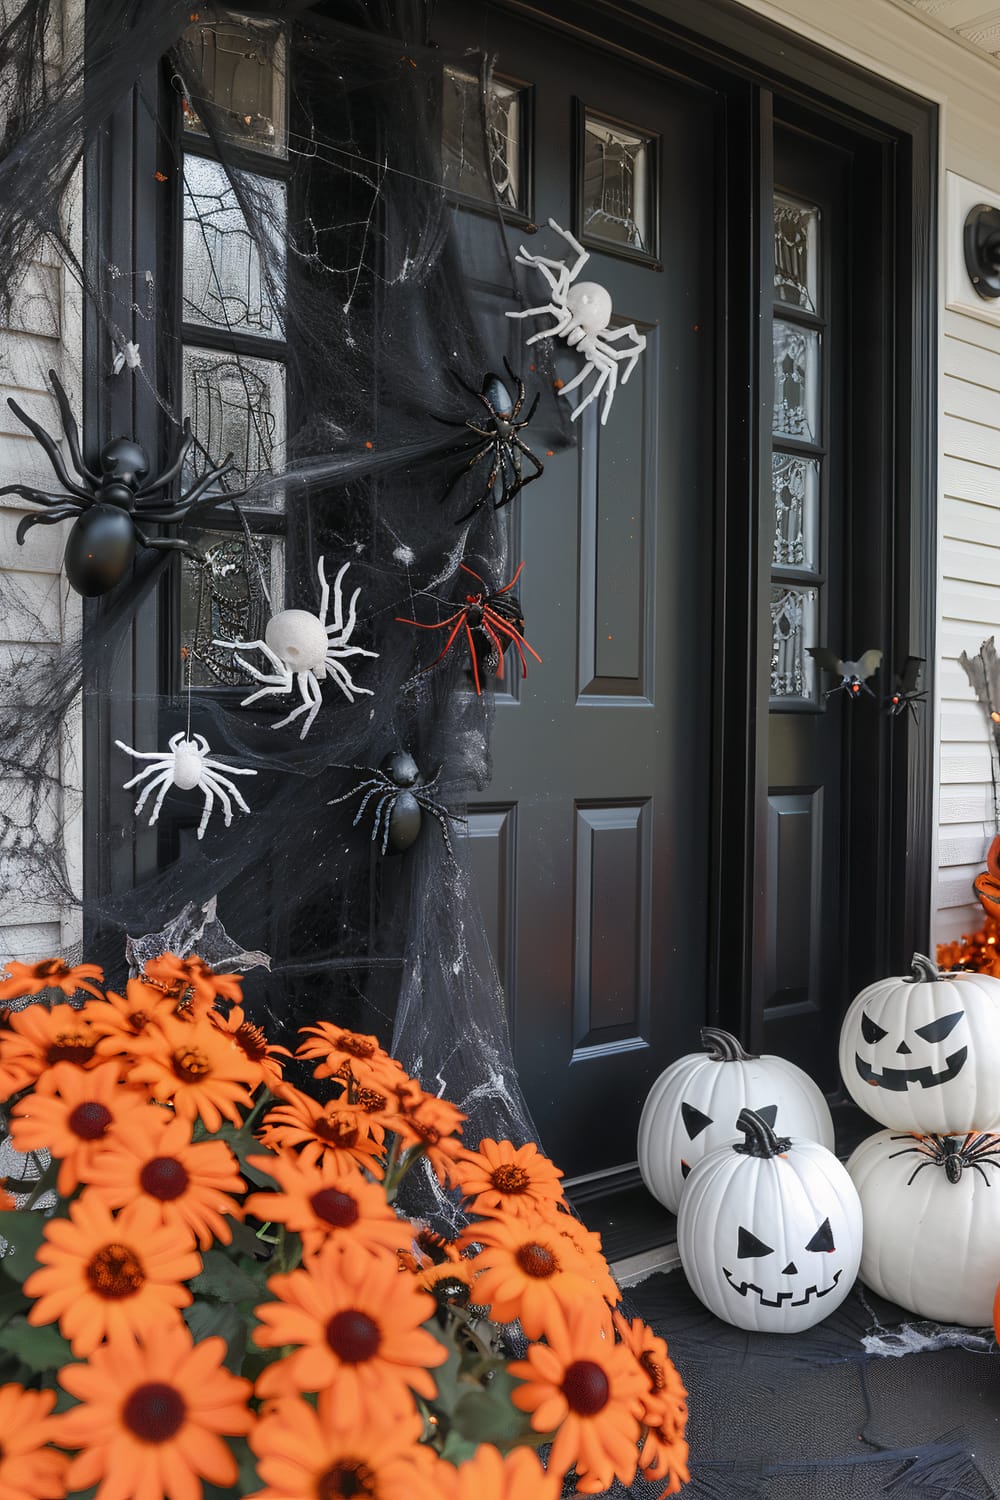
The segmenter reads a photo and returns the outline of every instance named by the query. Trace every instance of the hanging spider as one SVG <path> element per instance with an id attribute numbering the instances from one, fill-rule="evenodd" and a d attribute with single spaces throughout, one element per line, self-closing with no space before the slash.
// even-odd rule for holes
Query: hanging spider
<path id="1" fill-rule="evenodd" d="M 455 816 L 427 795 L 436 786 L 440 776 L 440 769 L 431 781 L 423 783 L 416 761 L 408 752 L 398 751 L 384 758 L 380 768 L 356 766 L 352 769 L 364 772 L 366 777 L 346 793 L 327 804 L 333 806 L 359 794 L 363 794 L 352 823 L 356 827 L 361 820 L 369 803 L 374 799 L 372 843 L 382 834 L 381 852 L 403 852 L 413 844 L 421 831 L 423 811 L 427 811 L 439 821 L 448 853 L 454 855 L 446 821 Z"/>
<path id="2" fill-rule="evenodd" d="M 1000 1135 L 969 1131 L 961 1142 L 957 1137 L 933 1135 L 917 1137 L 902 1135 L 891 1138 L 895 1140 L 915 1139 L 918 1143 L 891 1154 L 891 1159 L 900 1155 L 917 1154 L 926 1158 L 916 1168 L 907 1183 L 908 1187 L 920 1171 L 931 1165 L 943 1167 L 950 1183 L 958 1183 L 965 1168 L 977 1171 L 989 1185 L 990 1181 L 983 1167 L 983 1161 L 995 1168 L 1000 1164 L 995 1158 L 1000 1158 Z"/>
<path id="3" fill-rule="evenodd" d="M 65 391 L 53 370 L 48 374 L 59 408 L 70 459 L 78 478 L 71 477 L 54 439 L 10 397 L 7 405 L 41 444 L 66 494 L 49 494 L 21 484 L 2 487 L 0 494 L 15 494 L 45 510 L 21 518 L 15 535 L 21 546 L 29 529 L 38 524 L 48 525 L 76 517 L 65 547 L 64 562 L 69 583 L 80 594 L 91 598 L 108 592 L 124 577 L 131 564 L 137 545 L 160 551 L 180 551 L 202 562 L 202 555 L 194 545 L 179 538 L 149 537 L 139 523 L 170 524 L 184 520 L 197 502 L 235 498 L 236 491 L 209 498 L 205 492 L 233 467 L 233 454 L 199 478 L 188 492 L 175 501 L 154 494 L 170 485 L 181 472 L 193 442 L 190 420 L 185 418 L 178 450 L 163 473 L 147 481 L 150 461 L 141 445 L 127 438 L 114 438 L 99 451 L 96 474 L 82 459 L 77 424 Z"/>
<path id="4" fill-rule="evenodd" d="M 924 658 L 908 656 L 901 672 L 895 674 L 895 686 L 886 703 L 887 716 L 896 717 L 907 711 L 916 722 L 917 716 L 915 704 L 926 700 L 926 690 L 917 691 L 917 685 Z"/>
<path id="5" fill-rule="evenodd" d="M 526 416 L 520 417 L 525 398 L 525 385 L 504 357 L 504 368 L 518 391 L 513 402 L 507 387 L 498 375 L 489 371 L 484 377 L 480 393 L 470 391 L 482 404 L 488 416 L 478 426 L 476 421 L 454 422 L 438 417 L 445 425 L 468 428 L 477 439 L 449 451 L 467 451 L 472 455 L 450 474 L 440 501 L 446 500 L 458 482 L 489 456 L 492 465 L 485 485 L 469 510 L 458 519 L 456 525 L 465 522 L 492 498 L 495 510 L 504 507 L 528 484 L 539 478 L 544 467 L 517 434 L 530 423 L 538 404 L 539 394 L 535 396 Z M 535 472 L 527 476 L 522 470 L 522 454 L 535 466 Z M 499 485 L 500 497 L 495 496 Z"/>
<path id="6" fill-rule="evenodd" d="M 468 644 L 476 693 L 481 696 L 480 662 L 486 672 L 495 672 L 498 679 L 503 680 L 505 651 L 513 644 L 520 658 L 523 678 L 527 676 L 526 649 L 540 664 L 543 660 L 523 636 L 523 619 L 517 597 L 510 594 L 524 566 L 522 560 L 511 581 L 494 592 L 481 576 L 465 564 L 459 564 L 462 570 L 477 580 L 481 588 L 465 595 L 465 602 L 459 610 L 438 624 L 428 624 L 404 617 L 396 617 L 397 621 L 426 630 L 452 629 L 441 652 L 424 670 L 430 670 L 447 654 L 460 631 L 464 630 Z"/>
<path id="7" fill-rule="evenodd" d="M 851 701 L 855 701 L 862 691 L 875 698 L 875 694 L 865 681 L 877 671 L 882 659 L 882 652 L 877 649 L 869 649 L 856 661 L 841 660 L 832 649 L 825 647 L 814 647 L 806 649 L 820 667 L 842 680 L 827 691 L 824 697 L 828 698 L 837 692 L 845 691 Z"/>

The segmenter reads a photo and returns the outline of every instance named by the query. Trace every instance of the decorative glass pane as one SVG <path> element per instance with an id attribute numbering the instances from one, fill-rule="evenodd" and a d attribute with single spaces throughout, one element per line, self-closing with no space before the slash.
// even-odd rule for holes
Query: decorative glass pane
<path id="1" fill-rule="evenodd" d="M 259 248 L 250 233 L 233 185 L 220 163 L 188 154 L 184 161 L 183 316 L 185 321 L 281 339 L 282 327 L 271 299 Z M 283 284 L 286 211 L 286 189 L 284 183 L 250 174 L 241 174 L 241 189 L 251 196 L 253 217 L 273 240 L 273 250 L 267 270 Z M 276 289 L 280 297 L 284 289 L 280 283 Z"/>
<path id="2" fill-rule="evenodd" d="M 285 74 L 286 68 L 286 44 L 284 34 L 275 23 L 257 22 L 245 16 L 233 15 L 228 20 L 194 25 L 185 32 L 185 44 L 193 54 L 199 89 L 204 89 L 207 102 L 214 104 L 223 116 L 226 137 L 248 149 L 284 157 L 287 151 Z M 198 111 L 204 101 L 195 93 L 187 93 L 184 102 L 184 129 L 202 136 L 208 134 Z"/>
<path id="3" fill-rule="evenodd" d="M 819 307 L 818 288 L 819 211 L 816 207 L 794 201 L 779 194 L 774 198 L 774 227 L 775 295 L 778 300 L 812 312 L 817 312 Z"/>
<path id="4" fill-rule="evenodd" d="M 188 558 L 183 560 L 180 616 L 181 638 L 190 650 L 191 679 L 193 686 L 244 685 L 247 676 L 235 661 L 232 652 L 213 645 L 214 639 L 252 641 L 262 638 L 269 616 L 283 607 L 283 538 L 239 532 L 205 532 L 193 538 L 205 556 L 209 566 L 203 569 Z"/>
<path id="5" fill-rule="evenodd" d="M 585 116 L 584 137 L 583 197 L 580 231 L 587 236 L 648 254 L 655 254 L 654 169 L 655 138 L 612 123 L 588 111 Z"/>
<path id="6" fill-rule="evenodd" d="M 820 335 L 775 318 L 773 327 L 774 381 L 774 435 L 818 442 Z"/>
<path id="7" fill-rule="evenodd" d="M 774 531 L 772 561 L 774 565 L 816 570 L 819 566 L 818 547 L 819 515 L 819 483 L 820 473 L 818 460 L 776 452 L 772 454 L 772 478 L 774 509 Z"/>
<path id="8" fill-rule="evenodd" d="M 815 697 L 815 664 L 806 651 L 805 641 L 815 642 L 816 635 L 817 603 L 818 594 L 816 589 L 787 586 L 771 586 L 772 648 L 770 678 L 771 699 L 813 701 Z"/>
<path id="9" fill-rule="evenodd" d="M 281 467 L 285 430 L 285 368 L 278 362 L 186 346 L 183 352 L 183 404 L 203 453 L 198 451 L 186 483 L 209 467 L 205 454 L 217 465 L 232 450 L 236 469 L 226 481 L 226 488 L 241 488 L 262 473 L 275 472 Z M 255 504 L 278 505 L 281 500 L 273 495 Z"/>
<path id="10" fill-rule="evenodd" d="M 445 66 L 443 73 L 442 119 L 442 174 L 445 187 L 484 202 L 526 212 L 524 163 L 526 119 L 525 90 L 498 78 L 491 79 L 487 96 L 484 140 L 480 77 Z"/>

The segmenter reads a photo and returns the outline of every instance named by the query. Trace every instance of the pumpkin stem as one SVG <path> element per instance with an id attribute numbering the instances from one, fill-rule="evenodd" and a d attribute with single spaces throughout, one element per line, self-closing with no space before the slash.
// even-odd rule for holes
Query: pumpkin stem
<path id="1" fill-rule="evenodd" d="M 907 982 L 930 982 L 939 980 L 943 977 L 935 962 L 928 957 L 919 953 L 914 953 L 911 962 L 911 971 Z"/>
<path id="2" fill-rule="evenodd" d="M 734 1145 L 733 1149 L 738 1153 L 764 1158 L 769 1158 L 783 1153 L 791 1147 L 790 1138 L 777 1137 L 773 1129 L 761 1115 L 748 1108 L 742 1108 L 736 1122 L 737 1128 L 743 1132 L 745 1137 L 744 1142 Z"/>
<path id="3" fill-rule="evenodd" d="M 758 1055 L 748 1053 L 736 1037 L 724 1030 L 705 1026 L 700 1032 L 701 1045 L 709 1054 L 711 1061 L 743 1061 L 752 1060 Z"/>

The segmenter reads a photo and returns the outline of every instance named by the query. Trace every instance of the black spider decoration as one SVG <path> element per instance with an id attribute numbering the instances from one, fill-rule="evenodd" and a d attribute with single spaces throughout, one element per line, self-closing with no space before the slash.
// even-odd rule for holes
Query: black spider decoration
<path id="1" fill-rule="evenodd" d="M 72 478 L 52 437 L 10 397 L 7 405 L 40 443 L 67 494 L 49 494 L 18 483 L 1 488 L 0 494 L 13 494 L 45 508 L 42 513 L 23 516 L 16 530 L 17 543 L 22 546 L 28 530 L 36 524 L 48 525 L 76 517 L 66 544 L 64 559 L 68 581 L 77 592 L 90 598 L 106 593 L 122 579 L 131 564 L 137 544 L 150 549 L 183 552 L 203 562 L 202 555 L 193 544 L 177 538 L 149 537 L 138 523 L 169 524 L 185 519 L 192 506 L 205 499 L 206 490 L 232 468 L 233 453 L 197 480 L 188 493 L 175 501 L 151 496 L 170 485 L 180 473 L 193 442 L 190 420 L 185 418 L 178 452 L 163 473 L 148 481 L 149 464 L 145 449 L 128 438 L 114 438 L 100 450 L 97 474 L 84 462 L 80 448 L 77 425 L 65 391 L 53 370 L 48 374 L 60 411 L 64 433 L 76 479 Z M 226 492 L 224 499 L 231 499 L 238 492 Z M 208 497 L 206 504 L 223 497 Z"/>
<path id="2" fill-rule="evenodd" d="M 929 1166 L 943 1167 L 950 1183 L 958 1183 L 965 1168 L 977 1171 L 990 1186 L 990 1180 L 981 1163 L 996 1167 L 1000 1166 L 1000 1145 L 1000 1135 L 969 1131 L 961 1141 L 958 1137 L 933 1135 L 916 1137 L 903 1135 L 893 1136 L 893 1140 L 915 1139 L 917 1143 L 892 1154 L 890 1159 L 905 1154 L 917 1154 L 925 1158 L 916 1168 L 907 1182 L 908 1187 L 920 1171 Z"/>
<path id="3" fill-rule="evenodd" d="M 470 452 L 471 456 L 450 474 L 441 498 L 442 504 L 462 478 L 489 456 L 493 461 L 484 487 L 469 510 L 459 518 L 456 524 L 465 522 L 492 497 L 495 510 L 505 506 L 527 485 L 541 476 L 544 467 L 518 435 L 531 422 L 540 397 L 536 395 L 525 417 L 520 417 L 525 398 L 525 385 L 504 357 L 504 368 L 518 390 L 514 401 L 499 375 L 489 371 L 484 377 L 480 393 L 467 388 L 482 404 L 488 415 L 481 420 L 487 425 L 477 425 L 477 421 L 453 422 L 443 418 L 436 419 L 449 426 L 463 427 L 475 434 L 476 441 L 462 443 L 448 452 Z M 535 472 L 526 476 L 522 469 L 522 454 L 535 466 Z M 498 484 L 501 497 L 495 498 Z"/>
<path id="4" fill-rule="evenodd" d="M 372 842 L 382 833 L 381 852 L 403 852 L 412 845 L 420 833 L 425 810 L 439 821 L 448 853 L 453 855 L 447 820 L 455 817 L 427 794 L 436 786 L 440 776 L 440 769 L 431 781 L 423 783 L 415 759 L 408 752 L 398 751 L 386 757 L 380 768 L 357 766 L 352 768 L 366 773 L 366 777 L 343 795 L 330 801 L 328 805 L 335 805 L 363 793 L 352 824 L 355 828 L 361 820 L 369 803 L 374 799 Z"/>
<path id="5" fill-rule="evenodd" d="M 843 660 L 830 648 L 819 646 L 806 649 L 820 667 L 842 680 L 824 693 L 827 699 L 837 692 L 845 690 L 850 701 L 855 701 L 862 691 L 874 698 L 875 694 L 865 681 L 878 670 L 883 654 L 879 649 L 869 649 L 856 661 Z"/>
<path id="6" fill-rule="evenodd" d="M 479 574 L 465 564 L 460 564 L 461 570 L 475 578 L 481 587 L 465 596 L 465 602 L 458 611 L 437 624 L 428 624 L 404 617 L 396 617 L 397 621 L 426 630 L 438 630 L 453 626 L 441 653 L 423 670 L 430 670 L 447 654 L 460 631 L 464 629 L 469 649 L 473 676 L 477 695 L 482 693 L 480 670 L 503 679 L 504 652 L 513 644 L 521 661 L 523 678 L 527 676 L 526 649 L 540 664 L 542 659 L 522 635 L 524 622 L 516 596 L 510 594 L 524 566 L 523 560 L 511 580 L 501 588 L 494 591 Z"/>
<path id="7" fill-rule="evenodd" d="M 926 690 L 918 690 L 917 684 L 924 659 L 916 656 L 908 656 L 901 672 L 895 674 L 895 686 L 886 703 L 887 716 L 896 717 L 907 711 L 916 722 L 917 715 L 915 705 L 926 700 Z"/>

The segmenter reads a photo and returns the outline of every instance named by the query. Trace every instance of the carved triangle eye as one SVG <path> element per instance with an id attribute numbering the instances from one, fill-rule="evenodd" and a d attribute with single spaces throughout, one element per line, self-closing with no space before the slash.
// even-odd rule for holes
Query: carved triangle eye
<path id="1" fill-rule="evenodd" d="M 754 1112 L 764 1119 L 767 1124 L 774 1130 L 777 1112 L 777 1105 L 772 1104 L 760 1107 L 754 1107 Z"/>
<path id="2" fill-rule="evenodd" d="M 738 1247 L 737 1252 L 738 1258 L 762 1257 L 773 1253 L 773 1248 L 767 1245 L 741 1225 L 738 1234 Z"/>
<path id="3" fill-rule="evenodd" d="M 681 1171 L 682 1179 L 686 1180 L 691 1171 L 691 1167 L 689 1163 L 683 1159 L 681 1161 Z"/>
<path id="4" fill-rule="evenodd" d="M 869 1044 L 875 1044 L 887 1035 L 887 1031 L 874 1022 L 867 1014 L 863 1013 L 861 1019 L 860 1028 L 865 1042 Z"/>
<path id="5" fill-rule="evenodd" d="M 963 1017 L 964 1011 L 959 1011 L 936 1019 L 924 1026 L 915 1028 L 915 1034 L 925 1040 L 932 1043 L 944 1040 Z"/>
<path id="6" fill-rule="evenodd" d="M 807 1251 L 822 1252 L 832 1252 L 835 1247 L 830 1221 L 826 1218 L 806 1246 Z"/>
<path id="7" fill-rule="evenodd" d="M 685 1102 L 682 1102 L 681 1109 L 682 1119 L 690 1139 L 694 1139 L 709 1126 L 713 1123 L 712 1118 Z"/>

